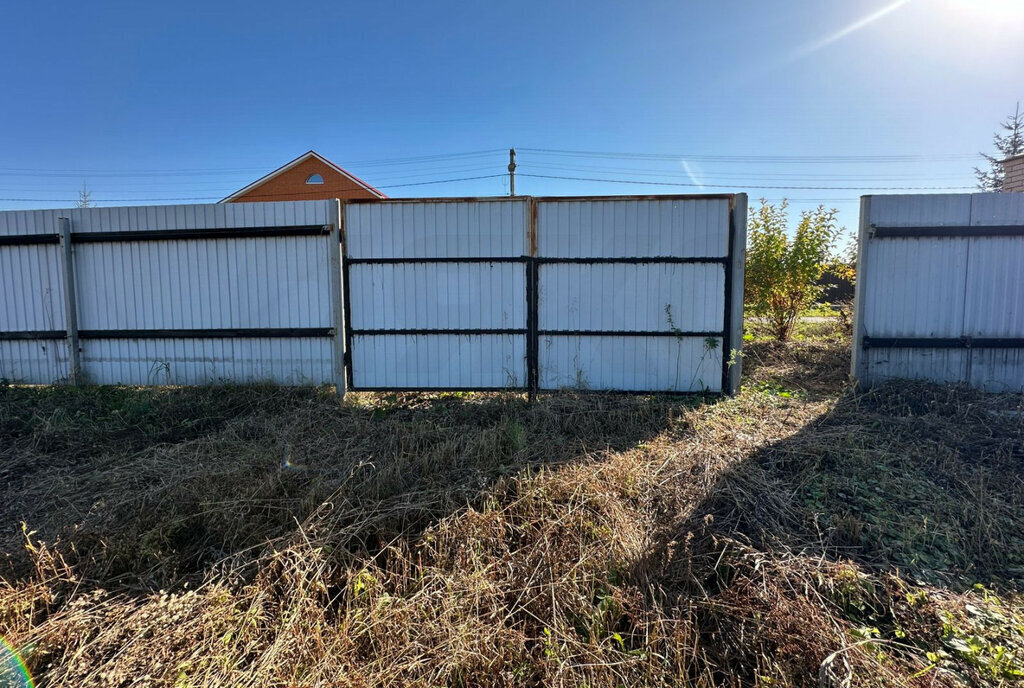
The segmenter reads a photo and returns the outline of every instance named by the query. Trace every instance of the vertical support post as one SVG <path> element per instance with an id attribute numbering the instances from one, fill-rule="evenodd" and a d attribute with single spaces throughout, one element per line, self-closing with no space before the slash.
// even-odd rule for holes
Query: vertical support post
<path id="1" fill-rule="evenodd" d="M 346 334 L 344 300 L 344 286 L 342 278 L 343 262 L 342 254 L 343 220 L 341 201 L 336 199 L 327 202 L 329 207 L 328 215 L 330 224 L 329 247 L 329 282 L 333 332 L 332 348 L 333 372 L 337 397 L 343 399 L 347 390 L 347 383 L 345 359 L 345 338 Z"/>
<path id="2" fill-rule="evenodd" d="M 527 237 L 526 284 L 526 316 L 527 320 L 526 359 L 528 400 L 533 401 L 536 397 L 539 386 L 539 338 L 538 315 L 539 287 L 538 242 L 538 211 L 536 199 L 530 198 L 527 202 Z"/>
<path id="3" fill-rule="evenodd" d="M 729 254 L 726 270 L 726 295 L 725 299 L 726 317 L 725 337 L 723 343 L 723 392 L 733 396 L 739 391 L 742 374 L 742 362 L 744 305 L 745 259 L 748 195 L 740 193 L 734 196 L 730 204 L 730 220 L 728 248 Z"/>
<path id="4" fill-rule="evenodd" d="M 866 299 L 864 291 L 868 265 L 868 249 L 871 227 L 871 196 L 861 196 L 860 215 L 857 245 L 855 290 L 853 320 L 852 326 L 853 330 L 850 375 L 852 381 L 857 384 L 867 383 L 863 346 L 863 338 L 866 333 L 863 312 Z"/>
<path id="5" fill-rule="evenodd" d="M 74 263 L 74 254 L 71 239 L 71 223 L 70 218 L 58 218 L 62 268 L 63 268 L 66 338 L 68 357 L 68 370 L 69 380 L 72 385 L 80 385 L 81 377 L 81 363 L 79 345 L 76 286 Z"/>

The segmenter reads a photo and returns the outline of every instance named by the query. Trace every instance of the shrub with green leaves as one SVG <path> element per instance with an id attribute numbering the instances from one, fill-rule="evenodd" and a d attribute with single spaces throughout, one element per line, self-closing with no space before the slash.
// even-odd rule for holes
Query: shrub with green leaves
<path id="1" fill-rule="evenodd" d="M 841 231 L 836 224 L 836 210 L 826 210 L 823 205 L 812 211 L 802 211 L 800 222 L 792 238 L 788 237 L 788 204 L 785 199 L 778 206 L 762 199 L 760 208 L 755 211 L 748 222 L 748 240 L 745 283 L 745 306 L 751 314 L 758 318 L 771 335 L 781 342 L 789 339 L 801 311 L 811 306 L 821 295 L 823 288 L 818 282 L 833 257 L 835 245 Z"/>

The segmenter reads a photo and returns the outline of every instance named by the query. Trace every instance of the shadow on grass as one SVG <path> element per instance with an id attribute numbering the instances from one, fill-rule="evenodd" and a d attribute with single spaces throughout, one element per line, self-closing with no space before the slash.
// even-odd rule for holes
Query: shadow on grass
<path id="1" fill-rule="evenodd" d="M 542 396 L 535 405 L 514 394 L 434 394 L 352 395 L 342 405 L 322 390 L 247 386 L 172 388 L 0 388 L 0 522 L 3 526 L 0 574 L 12 580 L 32 573 L 22 522 L 34 540 L 50 543 L 81 577 L 98 585 L 118 584 L 151 591 L 202 578 L 217 563 L 260 549 L 268 542 L 298 532 L 313 513 L 339 531 L 334 542 L 361 556 L 371 555 L 400 536 L 410 538 L 468 504 L 475 504 L 495 480 L 557 464 L 594 461 L 606 451 L 624 451 L 664 432 L 701 399 L 565 394 Z"/>
<path id="2" fill-rule="evenodd" d="M 949 677 L 960 676 L 973 685 L 1001 685 L 1001 679 L 1017 677 L 1024 651 L 1019 611 L 1012 612 L 987 590 L 1018 596 L 1024 589 L 1024 404 L 1018 395 L 989 396 L 972 390 L 903 381 L 863 393 L 847 387 L 827 409 L 792 434 L 757 449 L 720 472 L 702 500 L 661 531 L 629 576 L 639 585 L 655 590 L 666 614 L 690 617 L 707 651 L 706 664 L 729 669 L 716 673 L 716 684 L 754 685 L 761 676 L 782 675 L 798 684 L 820 681 L 825 669 L 890 685 L 929 685 L 963 685 Z M 760 349 L 762 367 L 747 368 L 762 403 L 798 406 L 830 389 L 837 390 L 838 374 L 803 368 L 823 353 L 785 349 L 781 366 L 771 359 L 781 353 L 770 346 Z M 823 666 L 838 648 L 855 646 L 858 638 L 879 639 L 872 651 L 856 656 L 861 668 Z M 883 642 L 895 652 L 885 663 L 872 655 Z M 966 640 L 973 638 L 970 650 L 958 650 Z"/>

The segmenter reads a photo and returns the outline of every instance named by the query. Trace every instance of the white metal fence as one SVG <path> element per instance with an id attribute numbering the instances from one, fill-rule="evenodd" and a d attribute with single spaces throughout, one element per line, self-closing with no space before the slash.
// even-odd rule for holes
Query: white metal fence
<path id="1" fill-rule="evenodd" d="M 729 350 L 741 347 L 742 297 L 746 196 L 705 196 L 392 200 L 345 204 L 345 275 L 348 317 L 349 385 L 354 390 L 519 388 L 533 391 L 566 388 L 605 390 L 682 392 L 736 390 L 740 372 L 738 362 L 730 367 Z"/>
<path id="2" fill-rule="evenodd" d="M 82 380 L 102 384 L 195 384 L 213 381 L 271 381 L 287 384 L 329 384 L 361 390 L 520 389 L 532 391 L 565 388 L 660 392 L 736 391 L 740 364 L 730 365 L 730 349 L 740 349 L 746 208 L 745 195 L 648 197 L 441 199 L 230 204 L 6 212 L 0 214 L 0 378 L 30 383 Z"/>
<path id="3" fill-rule="evenodd" d="M 943 383 L 965 383 L 991 392 L 1024 392 L 1024 194 L 1007 194 L 872 196 L 862 198 L 852 375 L 866 386 L 894 378 L 919 379 Z"/>
<path id="4" fill-rule="evenodd" d="M 82 380 L 102 384 L 194 384 L 215 381 L 272 381 L 288 384 L 327 384 L 343 381 L 338 203 L 334 201 L 105 208 L 0 213 L 0 378 L 30 383 Z"/>

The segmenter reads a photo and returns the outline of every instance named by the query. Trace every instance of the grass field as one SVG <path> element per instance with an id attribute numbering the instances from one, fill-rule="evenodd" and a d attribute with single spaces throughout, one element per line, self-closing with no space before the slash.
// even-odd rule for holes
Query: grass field
<path id="1" fill-rule="evenodd" d="M 1024 408 L 1021 399 L 910 383 L 857 394 L 845 384 L 849 351 L 841 337 L 809 337 L 795 344 L 748 343 L 744 391 L 735 399 L 544 395 L 533 405 L 516 395 L 351 395 L 341 407 L 327 392 L 259 387 L 182 389 L 0 388 L 0 630 L 44 686 L 909 686 L 1013 685 L 1024 683 Z"/>

